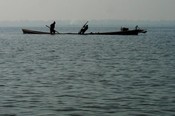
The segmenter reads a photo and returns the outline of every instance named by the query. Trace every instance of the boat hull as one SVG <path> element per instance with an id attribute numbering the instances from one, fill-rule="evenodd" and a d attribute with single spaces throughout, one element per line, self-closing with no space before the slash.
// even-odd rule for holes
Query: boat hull
<path id="1" fill-rule="evenodd" d="M 98 32 L 92 33 L 94 32 L 82 34 L 74 33 L 55 33 L 57 34 L 61 34 L 59 35 L 63 34 L 78 35 L 137 35 L 142 32 L 139 31 L 141 30 L 130 30 L 126 31 L 122 31 L 110 32 Z M 23 34 L 51 34 L 49 32 L 45 32 L 32 30 L 26 29 L 22 29 Z"/>
<path id="2" fill-rule="evenodd" d="M 22 29 L 24 35 L 25 34 L 51 34 L 48 32 L 36 31 L 27 29 Z"/>
<path id="3" fill-rule="evenodd" d="M 94 33 L 90 33 L 88 34 L 95 35 L 138 35 L 139 32 L 136 30 L 130 30 L 128 31 L 124 31 L 110 32 L 102 32 Z"/>

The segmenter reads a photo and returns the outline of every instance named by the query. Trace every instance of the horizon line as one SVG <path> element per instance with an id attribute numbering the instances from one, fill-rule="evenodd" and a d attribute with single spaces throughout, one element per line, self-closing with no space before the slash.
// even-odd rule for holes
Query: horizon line
<path id="1" fill-rule="evenodd" d="M 102 19 L 104 20 L 55 20 L 57 22 L 57 26 L 79 26 L 83 25 L 86 21 L 90 21 L 89 22 L 88 24 L 92 26 L 131 26 L 138 25 L 147 27 L 152 26 L 175 26 L 175 20 L 159 20 L 155 21 L 149 20 L 119 20 L 111 19 L 107 20 Z M 22 20 L 20 21 L 0 21 L 0 27 L 39 27 L 48 24 L 52 23 L 53 20 Z"/>

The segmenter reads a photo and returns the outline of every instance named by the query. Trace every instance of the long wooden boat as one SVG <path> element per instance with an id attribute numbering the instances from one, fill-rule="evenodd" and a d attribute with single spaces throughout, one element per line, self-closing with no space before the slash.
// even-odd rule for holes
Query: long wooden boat
<path id="1" fill-rule="evenodd" d="M 48 32 L 36 31 L 27 29 L 22 29 L 24 35 L 25 34 L 51 34 Z"/>
<path id="2" fill-rule="evenodd" d="M 138 30 L 132 30 L 122 31 L 108 32 L 94 32 L 82 34 L 74 33 L 54 33 L 57 34 L 63 34 L 78 35 L 138 35 L 140 33 L 146 33 L 146 31 L 140 29 Z M 22 29 L 23 34 L 50 34 L 50 32 L 37 31 L 33 30 L 26 29 Z"/>

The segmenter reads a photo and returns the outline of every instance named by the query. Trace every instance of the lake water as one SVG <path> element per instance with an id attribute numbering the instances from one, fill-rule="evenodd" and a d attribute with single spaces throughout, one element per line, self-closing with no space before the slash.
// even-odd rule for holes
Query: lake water
<path id="1" fill-rule="evenodd" d="M 12 28 L 0 28 L 0 116 L 174 116 L 175 112 L 175 27 L 148 27 L 148 33 L 137 36 L 122 36 L 88 35 L 84 36 L 78 35 L 23 35 L 21 29 L 22 28 Z M 62 28 L 61 31 L 66 32 L 73 32 L 77 29 Z M 114 30 L 114 28 L 107 27 L 109 28 L 94 28 L 94 30 Z M 33 28 L 37 30 L 41 28 Z"/>

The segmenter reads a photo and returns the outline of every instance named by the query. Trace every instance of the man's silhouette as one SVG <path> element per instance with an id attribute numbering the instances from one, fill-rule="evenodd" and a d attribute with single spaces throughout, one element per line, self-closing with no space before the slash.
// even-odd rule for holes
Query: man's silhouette
<path id="1" fill-rule="evenodd" d="M 55 34 L 55 26 L 56 22 L 54 21 L 50 26 L 50 34 Z"/>

